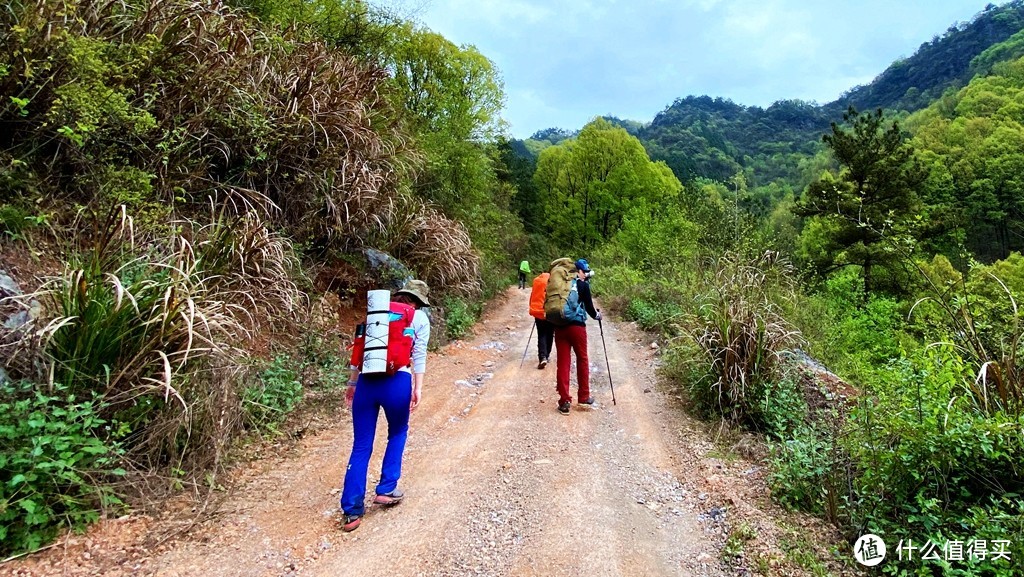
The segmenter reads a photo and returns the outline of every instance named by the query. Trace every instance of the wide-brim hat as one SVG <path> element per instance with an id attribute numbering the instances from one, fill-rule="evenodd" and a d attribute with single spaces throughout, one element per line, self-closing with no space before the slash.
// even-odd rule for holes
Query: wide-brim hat
<path id="1" fill-rule="evenodd" d="M 428 300 L 427 296 L 429 292 L 429 287 L 425 282 L 418 280 L 410 280 L 399 290 L 395 292 L 395 295 L 404 294 L 411 296 L 417 300 L 421 305 L 427 307 L 431 306 Z"/>

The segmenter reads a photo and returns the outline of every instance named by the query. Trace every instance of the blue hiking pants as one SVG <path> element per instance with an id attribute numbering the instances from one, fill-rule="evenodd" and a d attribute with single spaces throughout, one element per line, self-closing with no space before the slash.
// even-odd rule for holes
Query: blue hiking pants
<path id="1" fill-rule="evenodd" d="M 411 399 L 412 375 L 404 370 L 391 375 L 359 375 L 352 406 L 353 425 L 354 429 L 353 446 L 345 476 L 340 503 L 345 515 L 363 515 L 369 462 L 372 453 L 379 411 L 382 407 L 388 424 L 388 440 L 383 459 L 381 476 L 375 490 L 376 494 L 386 494 L 395 490 L 401 475 L 401 463 L 407 439 Z"/>

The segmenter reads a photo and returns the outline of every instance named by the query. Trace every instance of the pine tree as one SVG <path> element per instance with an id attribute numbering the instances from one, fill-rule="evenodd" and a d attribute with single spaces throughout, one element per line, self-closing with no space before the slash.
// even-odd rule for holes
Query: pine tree
<path id="1" fill-rule="evenodd" d="M 890 268 L 899 257 L 887 240 L 896 240 L 897 236 L 916 238 L 917 228 L 918 191 L 927 174 L 915 157 L 913 148 L 907 143 L 896 120 L 886 127 L 881 108 L 872 113 L 859 113 L 852 107 L 842 116 L 850 129 L 845 129 L 832 122 L 831 133 L 822 136 L 841 168 L 838 180 L 827 174 L 808 186 L 801 200 L 794 209 L 795 214 L 825 220 L 815 241 L 827 245 L 817 248 L 819 254 L 827 255 L 826 261 L 817 263 L 825 271 L 857 264 L 863 271 L 865 295 L 875 288 L 874 271 L 878 268 Z"/>

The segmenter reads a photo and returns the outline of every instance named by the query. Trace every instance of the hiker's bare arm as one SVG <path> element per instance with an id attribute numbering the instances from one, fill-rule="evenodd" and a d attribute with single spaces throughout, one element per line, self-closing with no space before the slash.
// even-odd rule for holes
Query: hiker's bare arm
<path id="1" fill-rule="evenodd" d="M 354 368 L 350 369 L 350 375 L 345 395 L 345 400 L 348 407 L 351 407 L 359 374 L 359 370 Z"/>
<path id="2" fill-rule="evenodd" d="M 422 385 L 424 377 L 424 373 L 414 373 L 412 376 L 412 391 L 410 407 L 411 410 L 416 408 L 420 401 L 421 397 Z"/>

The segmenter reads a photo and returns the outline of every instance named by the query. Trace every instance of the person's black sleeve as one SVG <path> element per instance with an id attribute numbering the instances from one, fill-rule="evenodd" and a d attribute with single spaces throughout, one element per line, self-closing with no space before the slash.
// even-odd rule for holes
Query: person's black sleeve
<path id="1" fill-rule="evenodd" d="M 578 287 L 577 288 L 581 302 L 584 304 L 586 310 L 590 317 L 597 319 L 598 314 L 593 303 L 590 287 L 588 282 L 578 282 Z"/>

